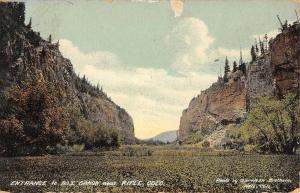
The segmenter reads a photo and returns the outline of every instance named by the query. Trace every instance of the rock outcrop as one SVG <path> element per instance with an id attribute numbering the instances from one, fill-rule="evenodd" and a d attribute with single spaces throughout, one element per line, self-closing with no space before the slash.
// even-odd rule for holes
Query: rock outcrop
<path id="1" fill-rule="evenodd" d="M 280 34 L 272 41 L 270 46 L 271 60 L 272 69 L 274 73 L 275 84 L 277 89 L 278 95 L 282 96 L 289 92 L 296 92 L 300 94 L 299 84 L 300 80 L 300 24 L 296 23 L 285 30 Z"/>
<path id="2" fill-rule="evenodd" d="M 281 97 L 290 92 L 294 92 L 300 94 L 299 81 L 300 83 L 300 23 L 294 23 L 294 24 L 271 40 L 269 44 L 269 49 L 263 54 L 257 57 L 256 60 L 246 64 L 246 74 L 239 70 L 230 74 L 228 83 L 223 83 L 221 78 L 209 88 L 201 92 L 201 94 L 191 100 L 188 108 L 183 111 L 179 128 L 179 140 L 183 140 L 193 133 L 198 132 L 207 139 L 211 139 L 214 134 L 218 133 L 217 137 L 224 137 L 226 133 L 221 131 L 227 124 L 234 123 L 239 123 L 243 120 L 246 113 L 250 108 L 251 101 L 254 97 L 263 96 L 268 96 Z M 219 138 L 214 140 L 220 141 Z M 223 136 L 218 135 L 221 133 Z"/>
<path id="3" fill-rule="evenodd" d="M 59 42 L 55 43 L 51 43 L 51 37 L 47 41 L 41 38 L 39 34 L 31 29 L 31 24 L 24 25 L 24 13 L 25 7 L 23 3 L 8 3 L 0 2 L 0 84 L 2 91 L 14 85 L 21 85 L 27 82 L 34 81 L 44 81 L 60 83 L 63 88 L 70 91 L 71 95 L 70 99 L 72 104 L 70 111 L 75 112 L 80 112 L 88 120 L 97 124 L 103 124 L 110 128 L 118 128 L 122 130 L 124 137 L 125 143 L 133 143 L 135 142 L 133 121 L 129 114 L 123 109 L 114 103 L 103 91 L 96 87 L 91 85 L 86 79 L 79 78 L 75 73 L 71 61 L 63 57 L 59 50 Z"/>
<path id="4" fill-rule="evenodd" d="M 252 99 L 256 97 L 263 96 L 275 96 L 276 94 L 276 89 L 275 82 L 273 74 L 274 73 L 271 64 L 271 55 L 269 52 L 262 56 L 259 56 L 256 60 L 248 64 L 247 69 L 246 81 L 247 99 L 247 110 L 249 110 Z"/>
<path id="5" fill-rule="evenodd" d="M 226 125 L 232 123 L 240 122 L 242 118 L 246 112 L 246 99 L 245 78 L 242 74 L 239 70 L 232 74 L 229 82 L 224 84 L 221 79 L 216 83 L 215 83 L 209 88 L 201 92 L 201 94 L 196 97 L 192 99 L 187 109 L 183 111 L 180 123 L 179 136 L 179 140 L 183 140 L 188 137 L 190 133 L 197 132 L 204 136 L 210 135 L 222 125 Z"/>

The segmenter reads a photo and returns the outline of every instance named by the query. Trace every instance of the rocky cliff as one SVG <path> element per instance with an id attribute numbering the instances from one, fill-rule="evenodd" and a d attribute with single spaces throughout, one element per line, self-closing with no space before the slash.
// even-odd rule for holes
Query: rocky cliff
<path id="1" fill-rule="evenodd" d="M 197 132 L 204 136 L 207 136 L 211 134 L 216 130 L 222 128 L 222 125 L 239 122 L 246 112 L 246 99 L 245 78 L 239 70 L 234 73 L 231 73 L 231 77 L 229 82 L 224 84 L 221 79 L 216 83 L 215 83 L 209 88 L 201 92 L 201 94 L 196 97 L 192 99 L 187 109 L 183 111 L 180 123 L 179 136 L 179 140 L 183 140 L 187 137 L 192 133 Z"/>
<path id="2" fill-rule="evenodd" d="M 225 136 L 225 132 L 222 131 L 227 124 L 234 123 L 238 123 L 242 121 L 247 111 L 250 107 L 251 101 L 254 97 L 261 96 L 272 96 L 281 97 L 289 92 L 300 92 L 299 84 L 300 74 L 299 62 L 300 56 L 300 24 L 296 22 L 291 26 L 278 35 L 275 39 L 270 40 L 268 50 L 263 54 L 259 56 L 253 61 L 246 64 L 246 73 L 242 73 L 240 70 L 233 72 L 229 75 L 229 82 L 224 83 L 221 78 L 209 88 L 196 97 L 192 99 L 187 109 L 184 110 L 181 117 L 179 129 L 179 140 L 183 140 L 193 133 L 199 133 L 208 139 L 214 138 L 214 140 L 221 141 L 221 138 Z"/>
<path id="3" fill-rule="evenodd" d="M 271 67 L 273 71 L 273 76 L 275 81 L 275 85 L 278 93 L 278 95 L 284 95 L 289 92 L 296 92 L 300 94 L 299 84 L 300 80 L 300 25 L 296 21 L 295 24 L 286 29 L 280 34 L 272 41 L 270 46 L 271 60 Z"/>
<path id="4" fill-rule="evenodd" d="M 91 85 L 86 79 L 79 78 L 75 73 L 71 61 L 63 57 L 59 50 L 59 42 L 55 43 L 51 43 L 51 38 L 47 41 L 40 37 L 39 33 L 31 30 L 31 23 L 24 25 L 24 13 L 25 7 L 23 3 L 8 3 L 0 2 L 0 82 L 2 91 L 16 85 L 21 85 L 33 81 L 45 81 L 59 83 L 63 89 L 69 90 L 71 94 L 70 98 L 72 106 L 69 110 L 73 112 L 78 112 L 84 115 L 86 119 L 96 124 L 103 124 L 111 128 L 118 128 L 122 130 L 124 137 L 125 143 L 134 143 L 134 127 L 132 119 L 128 113 L 109 99 L 103 91 L 96 87 Z"/>

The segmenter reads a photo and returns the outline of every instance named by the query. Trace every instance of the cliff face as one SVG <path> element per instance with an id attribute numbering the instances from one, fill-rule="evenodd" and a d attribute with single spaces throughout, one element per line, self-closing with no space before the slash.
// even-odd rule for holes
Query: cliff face
<path id="1" fill-rule="evenodd" d="M 224 84 L 220 81 L 214 84 L 191 101 L 188 108 L 184 110 L 181 118 L 179 132 L 179 140 L 183 140 L 187 137 L 193 132 L 198 132 L 205 136 L 212 134 L 216 129 L 221 127 L 222 125 L 226 125 L 230 123 L 235 123 L 240 121 L 246 111 L 246 99 L 245 78 L 240 74 L 242 74 L 241 70 L 231 74 L 232 77 L 228 83 Z"/>
<path id="2" fill-rule="evenodd" d="M 263 56 L 261 56 L 256 59 L 257 60 L 248 64 L 247 73 L 246 87 L 247 93 L 247 107 L 249 108 L 252 98 L 262 96 L 274 96 L 276 91 L 276 88 L 274 84 L 274 78 L 273 71 L 271 63 L 271 53 L 267 53 Z"/>
<path id="3" fill-rule="evenodd" d="M 276 37 L 272 42 L 270 47 L 271 57 L 271 62 L 272 68 L 274 72 L 274 77 L 277 91 L 279 95 L 284 95 L 289 92 L 297 92 L 300 94 L 299 84 L 300 80 L 300 24 L 292 26 Z"/>
<path id="4" fill-rule="evenodd" d="M 272 40 L 270 42 L 269 48 L 264 55 L 259 56 L 255 61 L 246 64 L 246 75 L 239 71 L 230 74 L 229 82 L 225 84 L 220 80 L 195 98 L 191 101 L 188 108 L 183 111 L 180 123 L 179 132 L 179 140 L 183 140 L 188 137 L 191 133 L 198 132 L 205 136 L 208 139 L 215 134 L 220 138 L 224 137 L 226 132 L 220 132 L 228 123 L 239 123 L 243 118 L 250 106 L 252 98 L 259 96 L 272 96 L 281 97 L 289 92 L 296 92 L 300 93 L 299 83 L 300 75 L 300 24 L 295 24 Z M 222 133 L 222 136 L 218 135 Z"/>
<path id="5" fill-rule="evenodd" d="M 21 85 L 27 82 L 36 81 L 44 81 L 60 83 L 61 87 L 70 91 L 71 95 L 70 99 L 72 104 L 69 110 L 73 112 L 79 112 L 83 114 L 85 118 L 94 123 L 104 124 L 111 128 L 118 128 L 122 130 L 124 137 L 125 143 L 134 143 L 134 128 L 132 119 L 128 113 L 108 98 L 105 93 L 89 84 L 86 80 L 80 78 L 75 74 L 71 61 L 63 57 L 59 50 L 59 43 L 53 43 L 42 39 L 38 33 L 31 30 L 31 25 L 24 26 L 24 4 L 20 3 L 0 3 L 0 82 L 1 90 L 5 90 L 14 85 Z"/>

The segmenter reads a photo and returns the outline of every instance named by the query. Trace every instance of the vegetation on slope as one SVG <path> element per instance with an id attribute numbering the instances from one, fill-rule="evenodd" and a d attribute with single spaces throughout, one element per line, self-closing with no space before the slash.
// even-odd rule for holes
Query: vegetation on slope
<path id="1" fill-rule="evenodd" d="M 22 85 L 22 87 L 18 86 L 14 86 L 5 92 L 1 92 L 0 121 L 0 153 L 6 155 L 34 155 L 54 152 L 57 144 L 84 144 L 86 149 L 99 148 L 118 147 L 120 143 L 121 137 L 120 130 L 108 128 L 103 125 L 95 124 L 87 120 L 82 115 L 75 116 L 69 112 L 70 99 L 69 90 L 62 87 L 54 83 L 44 82 L 34 82 Z"/>
<path id="2" fill-rule="evenodd" d="M 300 104 L 297 95 L 293 94 L 288 94 L 282 99 L 277 99 L 266 97 L 259 97 L 254 99 L 252 104 L 251 109 L 246 118 L 243 124 L 239 127 L 232 127 L 228 131 L 228 135 L 234 138 L 238 139 L 242 139 L 248 144 L 253 145 L 253 149 L 259 152 L 266 153 L 264 152 L 274 153 L 295 154 L 300 141 Z"/>

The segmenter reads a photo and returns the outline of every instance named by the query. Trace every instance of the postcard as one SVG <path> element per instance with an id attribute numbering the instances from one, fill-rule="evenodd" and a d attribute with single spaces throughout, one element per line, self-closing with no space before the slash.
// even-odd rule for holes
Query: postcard
<path id="1" fill-rule="evenodd" d="M 0 192 L 7 193 L 182 193 L 209 192 L 213 193 L 274 192 L 300 193 L 300 15 L 300 0 L 28 0 L 20 1 L 0 0 Z"/>

